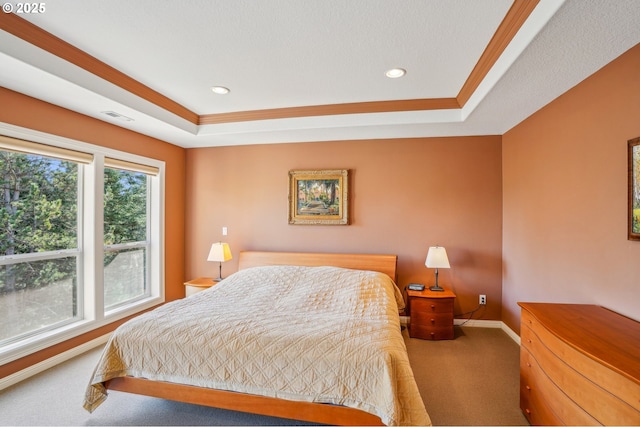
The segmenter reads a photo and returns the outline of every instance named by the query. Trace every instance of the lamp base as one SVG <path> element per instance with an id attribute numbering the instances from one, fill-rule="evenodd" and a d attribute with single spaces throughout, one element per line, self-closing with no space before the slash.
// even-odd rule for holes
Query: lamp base
<path id="1" fill-rule="evenodd" d="M 435 285 L 429 287 L 429 291 L 442 292 L 445 290 L 439 286 L 438 281 L 438 269 L 436 266 L 435 273 Z"/>
<path id="2" fill-rule="evenodd" d="M 214 282 L 219 282 L 223 280 L 222 275 L 222 262 L 219 262 L 219 274 L 217 278 L 213 279 Z"/>

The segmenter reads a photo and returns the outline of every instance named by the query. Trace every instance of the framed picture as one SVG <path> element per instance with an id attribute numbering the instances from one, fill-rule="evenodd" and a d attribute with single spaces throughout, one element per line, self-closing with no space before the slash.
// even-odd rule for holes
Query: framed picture
<path id="1" fill-rule="evenodd" d="M 347 225 L 349 220 L 348 213 L 348 170 L 291 170 L 289 174 L 289 224 Z"/>
<path id="2" fill-rule="evenodd" d="M 640 137 L 628 141 L 628 229 L 628 240 L 640 240 Z"/>

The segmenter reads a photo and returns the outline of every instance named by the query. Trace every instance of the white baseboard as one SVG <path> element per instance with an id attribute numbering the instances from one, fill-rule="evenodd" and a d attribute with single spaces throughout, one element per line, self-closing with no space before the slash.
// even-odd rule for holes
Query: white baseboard
<path id="1" fill-rule="evenodd" d="M 464 319 L 454 319 L 454 325 L 459 326 L 477 327 L 492 328 L 502 328 L 503 322 L 496 320 L 482 320 L 470 319 L 472 320 Z M 410 322 L 410 316 L 400 316 L 400 321 L 401 325 L 408 325 Z"/>
<path id="2" fill-rule="evenodd" d="M 454 325 L 458 326 L 462 325 L 472 327 L 499 328 L 503 328 L 502 327 L 503 322 L 495 320 L 476 320 L 458 319 L 454 319 Z M 410 322 L 410 316 L 400 316 L 400 321 L 401 325 L 408 325 Z"/>
<path id="3" fill-rule="evenodd" d="M 473 319 L 469 320 L 465 319 L 454 319 L 454 325 L 458 326 L 471 327 L 494 328 L 500 328 L 511 338 L 520 346 L 520 336 L 516 333 L 503 322 L 498 320 L 477 320 Z M 400 320 L 402 325 L 407 326 L 410 322 L 410 316 L 400 316 Z"/>
<path id="4" fill-rule="evenodd" d="M 502 324 L 502 329 L 508 335 L 519 345 L 521 344 L 521 340 L 519 335 L 516 333 L 503 322 L 501 322 Z"/>
<path id="5" fill-rule="evenodd" d="M 454 325 L 462 325 L 470 327 L 499 328 L 501 329 L 511 338 L 520 346 L 520 338 L 518 334 L 517 334 L 502 321 L 494 320 L 471 320 L 467 321 L 464 319 L 454 319 Z"/>
<path id="6" fill-rule="evenodd" d="M 2 390 L 29 378 L 45 370 L 53 367 L 70 359 L 107 342 L 111 334 L 109 333 L 73 348 L 22 370 L 3 378 L 0 378 L 0 390 Z"/>
<path id="7" fill-rule="evenodd" d="M 454 319 L 454 325 L 463 326 L 473 327 L 494 328 L 502 328 L 502 322 L 497 320 L 477 320 L 473 319 L 469 320 L 465 319 Z"/>

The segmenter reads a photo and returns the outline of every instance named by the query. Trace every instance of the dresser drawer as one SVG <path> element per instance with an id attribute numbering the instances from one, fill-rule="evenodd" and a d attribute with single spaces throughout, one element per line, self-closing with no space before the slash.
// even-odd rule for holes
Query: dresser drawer
<path id="1" fill-rule="evenodd" d="M 550 407 L 550 401 L 546 399 L 539 384 L 543 380 L 538 378 L 527 359 L 522 357 L 524 352 L 521 352 L 520 387 L 520 407 L 522 411 L 531 425 L 563 425 L 562 421 Z"/>
<path id="2" fill-rule="evenodd" d="M 601 423 L 605 425 L 640 425 L 640 411 L 633 406 L 640 398 L 640 387 L 609 368 L 595 362 L 569 346 L 535 321 L 530 315 L 526 315 L 521 330 L 521 344 L 533 354 L 542 369 L 552 381 L 556 384 L 575 402 L 582 408 L 587 408 L 590 414 Z"/>
<path id="3" fill-rule="evenodd" d="M 521 351 L 520 369 L 521 375 L 520 393 L 521 397 L 521 408 L 529 420 L 531 424 L 572 425 L 602 425 L 596 419 L 591 416 L 571 399 L 547 373 L 536 358 L 540 354 L 536 352 L 534 357 L 525 346 Z"/>
<path id="4" fill-rule="evenodd" d="M 518 303 L 522 307 L 521 326 L 521 406 L 531 423 L 586 425 L 596 423 L 607 425 L 640 425 L 640 323 L 596 305 L 549 303 Z M 538 419 L 532 414 L 540 414 Z"/>
<path id="5" fill-rule="evenodd" d="M 534 316 L 524 309 L 522 312 L 522 324 L 528 326 L 544 342 L 545 346 L 562 360 L 569 361 L 572 368 L 612 394 L 618 396 L 625 401 L 631 406 L 640 412 L 640 384 L 633 381 L 618 372 L 616 368 L 599 362 L 587 356 L 568 344 L 551 332 L 537 321 Z M 630 339 L 638 340 L 638 336 L 629 336 Z"/>

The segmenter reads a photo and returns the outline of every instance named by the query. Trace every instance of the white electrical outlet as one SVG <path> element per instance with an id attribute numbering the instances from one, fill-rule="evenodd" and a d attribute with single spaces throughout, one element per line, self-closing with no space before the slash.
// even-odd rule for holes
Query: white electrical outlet
<path id="1" fill-rule="evenodd" d="M 223 236 L 227 236 L 228 232 L 228 228 L 225 226 L 223 227 L 222 228 L 222 234 Z"/>
<path id="2" fill-rule="evenodd" d="M 481 294 L 480 296 L 479 294 L 479 304 L 481 305 L 485 305 L 487 304 L 486 295 Z"/>

